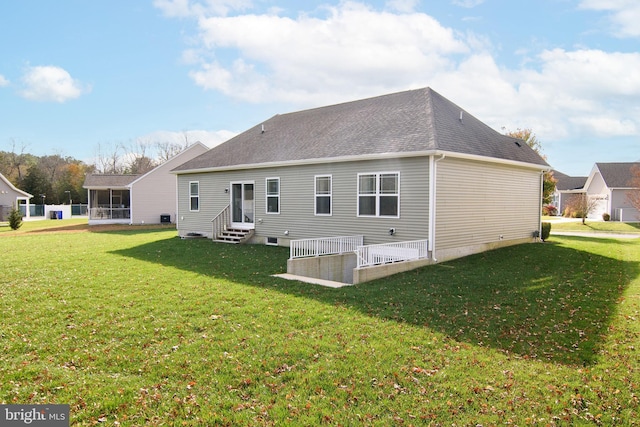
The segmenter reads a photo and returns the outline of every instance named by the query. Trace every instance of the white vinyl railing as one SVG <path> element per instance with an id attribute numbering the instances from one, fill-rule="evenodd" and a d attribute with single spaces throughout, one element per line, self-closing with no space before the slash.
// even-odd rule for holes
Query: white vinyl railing
<path id="1" fill-rule="evenodd" d="M 292 240 L 290 243 L 290 259 L 319 256 L 324 255 L 330 255 L 356 251 L 359 246 L 363 245 L 363 236 L 341 236 L 339 237 L 334 237 L 307 239 Z"/>
<path id="2" fill-rule="evenodd" d="M 415 241 L 362 246 L 359 246 L 356 251 L 357 255 L 357 268 L 394 262 L 414 260 L 428 257 L 428 240 L 419 240 Z"/>
<path id="3" fill-rule="evenodd" d="M 214 241 L 221 235 L 223 231 L 227 229 L 230 223 L 230 205 L 228 205 L 211 221 L 213 228 L 213 233 L 212 237 Z"/>

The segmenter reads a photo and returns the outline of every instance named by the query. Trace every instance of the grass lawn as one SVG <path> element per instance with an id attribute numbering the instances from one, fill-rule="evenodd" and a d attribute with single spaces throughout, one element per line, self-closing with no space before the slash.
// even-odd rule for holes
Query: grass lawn
<path id="1" fill-rule="evenodd" d="M 552 223 L 551 232 L 556 231 L 574 231 L 597 232 L 629 233 L 640 233 L 640 222 L 630 223 L 606 221 L 593 221 L 587 220 L 584 225 L 580 220 L 574 221 L 563 221 L 543 220 Z"/>
<path id="2" fill-rule="evenodd" d="M 640 417 L 640 239 L 619 240 L 553 236 L 548 243 L 515 246 L 416 270 L 358 286 L 332 289 L 274 278 L 271 274 L 284 272 L 289 249 L 269 246 L 216 244 L 204 239 L 180 240 L 170 228 L 130 228 L 83 233 L 81 225 L 62 222 L 54 233 L 41 230 L 0 231 L 0 313 L 0 403 L 69 403 L 73 425 L 159 426 L 250 425 L 638 425 Z"/>

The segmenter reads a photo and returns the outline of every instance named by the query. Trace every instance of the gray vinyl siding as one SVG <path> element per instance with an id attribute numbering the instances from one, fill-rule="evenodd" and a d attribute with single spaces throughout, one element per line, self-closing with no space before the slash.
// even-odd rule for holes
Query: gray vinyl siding
<path id="1" fill-rule="evenodd" d="M 411 240 L 428 238 L 428 196 L 429 182 L 428 157 L 336 163 L 196 174 L 184 174 L 178 176 L 179 200 L 179 215 L 182 219 L 178 227 L 182 235 L 190 232 L 211 233 L 211 219 L 230 203 L 230 195 L 224 192 L 231 181 L 255 181 L 255 232 L 257 238 L 299 239 L 351 235 L 364 235 L 366 244 Z M 370 172 L 400 172 L 400 218 L 357 217 L 357 174 Z M 332 175 L 332 216 L 315 216 L 315 204 L 314 179 L 315 175 Z M 280 214 L 266 213 L 266 178 L 280 178 Z M 200 181 L 200 212 L 188 212 L 188 185 L 190 181 Z M 395 236 L 389 236 L 389 228 L 396 228 Z"/>
<path id="2" fill-rule="evenodd" d="M 484 163 L 460 159 L 446 158 L 437 163 L 436 214 L 436 249 L 447 249 L 527 238 L 539 228 L 540 210 L 540 171 L 496 164 Z"/>
<path id="3" fill-rule="evenodd" d="M 217 175 L 208 173 L 193 174 L 178 175 L 177 181 L 178 195 L 178 200 L 177 204 L 178 208 L 178 221 L 177 228 L 180 235 L 184 235 L 188 233 L 199 233 L 211 237 L 212 233 L 212 220 L 223 208 L 229 204 L 229 194 L 224 191 L 229 188 L 229 180 Z M 190 182 L 199 182 L 199 210 L 195 212 L 190 211 Z"/>
<path id="4" fill-rule="evenodd" d="M 207 151 L 205 146 L 199 143 L 193 145 L 154 169 L 131 184 L 131 224 L 155 224 L 160 223 L 160 215 L 169 214 L 172 222 L 176 223 L 176 176 L 169 172 L 175 167 Z"/>

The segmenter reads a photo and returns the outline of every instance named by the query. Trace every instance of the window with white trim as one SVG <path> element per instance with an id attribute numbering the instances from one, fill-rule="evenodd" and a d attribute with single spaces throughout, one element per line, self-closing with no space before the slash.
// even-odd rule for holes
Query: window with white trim
<path id="1" fill-rule="evenodd" d="M 199 211 L 199 181 L 193 181 L 189 183 L 190 201 L 189 210 L 193 212 L 195 212 Z"/>
<path id="2" fill-rule="evenodd" d="M 358 216 L 391 217 L 399 217 L 399 172 L 385 172 L 383 173 L 366 173 L 358 174 Z"/>
<path id="3" fill-rule="evenodd" d="M 315 215 L 332 215 L 332 175 L 320 175 L 315 177 Z"/>
<path id="4" fill-rule="evenodd" d="M 266 214 L 280 214 L 280 178 L 266 178 Z"/>

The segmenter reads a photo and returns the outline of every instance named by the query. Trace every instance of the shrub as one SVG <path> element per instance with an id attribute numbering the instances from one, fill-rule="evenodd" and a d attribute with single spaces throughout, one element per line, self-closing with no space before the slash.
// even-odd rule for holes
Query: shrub
<path id="1" fill-rule="evenodd" d="M 609 221 L 610 219 L 610 215 L 606 212 L 602 214 L 602 217 L 604 221 Z"/>
<path id="2" fill-rule="evenodd" d="M 556 216 L 558 211 L 556 207 L 552 205 L 544 205 L 542 211 L 544 216 Z"/>
<path id="3" fill-rule="evenodd" d="M 551 223 L 549 222 L 542 222 L 542 229 L 541 240 L 544 241 L 548 240 L 548 239 L 550 235 L 551 227 Z"/>
<path id="4" fill-rule="evenodd" d="M 16 230 L 21 227 L 22 223 L 22 215 L 20 211 L 14 207 L 11 211 L 8 218 L 9 222 L 9 224 L 12 230 Z"/>

